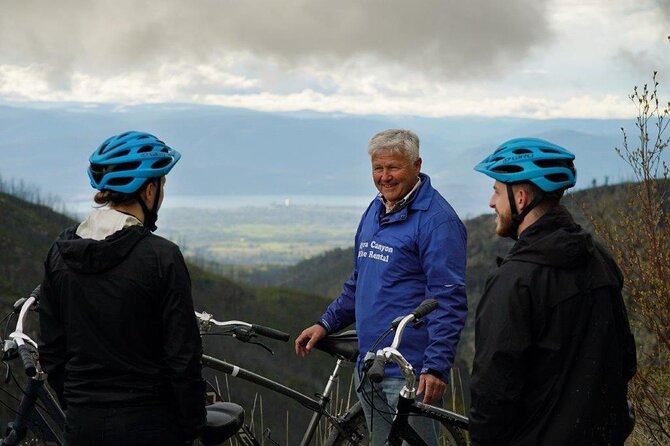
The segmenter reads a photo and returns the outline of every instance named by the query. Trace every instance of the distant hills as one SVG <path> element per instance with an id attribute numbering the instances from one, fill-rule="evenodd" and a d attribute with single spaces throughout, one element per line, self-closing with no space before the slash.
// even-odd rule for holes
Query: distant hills
<path id="1" fill-rule="evenodd" d="M 555 119 L 549 120 L 467 117 L 432 118 L 342 115 L 307 112 L 299 113 L 268 113 L 220 107 L 175 104 L 126 106 L 71 104 L 67 106 L 27 106 L 0 106 L 0 177 L 24 180 L 39 187 L 43 193 L 58 195 L 66 202 L 74 196 L 91 196 L 85 171 L 89 154 L 105 137 L 130 129 L 144 130 L 155 133 L 184 154 L 181 162 L 169 177 L 170 194 L 206 196 L 211 195 L 344 195 L 373 196 L 374 190 L 370 177 L 366 145 L 372 135 L 385 128 L 400 127 L 414 129 L 421 138 L 425 172 L 431 176 L 434 184 L 461 215 L 471 217 L 485 212 L 490 185 L 487 178 L 474 172 L 471 168 L 505 139 L 521 136 L 545 137 L 576 152 L 579 167 L 578 188 L 627 180 L 623 162 L 614 153 L 614 147 L 622 145 L 621 127 L 632 129 L 633 120 Z"/>

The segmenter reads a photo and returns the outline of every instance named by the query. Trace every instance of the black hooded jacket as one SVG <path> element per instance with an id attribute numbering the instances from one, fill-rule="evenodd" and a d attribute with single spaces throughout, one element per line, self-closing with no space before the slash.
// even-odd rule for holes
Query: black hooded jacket
<path id="1" fill-rule="evenodd" d="M 621 293 L 623 278 L 611 255 L 577 224 L 562 206 L 547 213 L 525 230 L 498 269 L 489 279 L 477 310 L 475 352 L 471 386 L 470 428 L 473 445 L 520 446 L 571 445 L 621 445 L 632 428 L 626 400 L 627 386 L 636 369 L 635 347 Z"/>
<path id="2" fill-rule="evenodd" d="M 202 346 L 192 302 L 190 277 L 180 251 L 176 245 L 151 233 L 141 226 L 132 226 L 116 232 L 101 241 L 77 237 L 75 226 L 66 230 L 52 246 L 45 262 L 45 271 L 40 300 L 40 359 L 50 384 L 56 391 L 62 404 L 86 407 L 113 407 L 166 405 L 171 408 L 185 438 L 193 438 L 205 422 L 205 385 L 201 375 Z"/>

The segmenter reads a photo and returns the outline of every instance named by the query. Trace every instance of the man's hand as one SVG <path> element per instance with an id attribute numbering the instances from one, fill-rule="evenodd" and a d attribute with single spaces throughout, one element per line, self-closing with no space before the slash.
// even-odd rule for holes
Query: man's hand
<path id="1" fill-rule="evenodd" d="M 327 335 L 325 328 L 318 324 L 316 324 L 305 329 L 295 340 L 295 351 L 298 356 L 303 357 L 307 356 L 318 341 Z"/>
<path id="2" fill-rule="evenodd" d="M 425 374 L 421 374 L 417 393 L 419 395 L 424 395 L 423 404 L 432 404 L 440 400 L 444 395 L 446 388 L 446 383 L 439 378 L 431 374 L 427 373 Z"/>

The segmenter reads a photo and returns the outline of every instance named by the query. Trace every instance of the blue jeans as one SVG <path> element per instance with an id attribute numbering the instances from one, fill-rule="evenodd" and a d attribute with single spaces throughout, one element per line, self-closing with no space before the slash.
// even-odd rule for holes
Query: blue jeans
<path id="1" fill-rule="evenodd" d="M 382 383 L 374 385 L 374 392 L 368 379 L 357 395 L 363 409 L 370 434 L 372 446 L 383 446 L 387 440 L 400 392 L 406 380 L 399 378 L 385 377 Z M 432 419 L 418 416 L 409 416 L 409 423 L 421 438 L 425 441 L 428 446 L 438 446 L 438 440 L 440 424 Z M 355 377 L 355 383 L 358 389 L 360 383 L 359 373 L 354 373 Z M 371 401 L 375 407 L 373 411 L 367 401 Z M 417 397 L 417 401 L 422 401 L 422 397 Z M 404 441 L 403 446 L 408 444 Z"/>

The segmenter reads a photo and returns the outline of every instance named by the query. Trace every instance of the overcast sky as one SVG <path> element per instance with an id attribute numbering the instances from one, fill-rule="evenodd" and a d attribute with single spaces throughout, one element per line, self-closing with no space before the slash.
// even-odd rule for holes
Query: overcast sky
<path id="1" fill-rule="evenodd" d="M 657 69 L 663 90 L 670 91 L 670 0 L 159 0 L 0 0 L 0 104 L 38 101 L 134 104 L 171 102 L 211 104 L 266 110 L 309 110 L 346 113 L 437 116 L 464 115 L 547 117 L 627 117 L 635 113 L 627 98 L 633 87 L 651 81 L 651 72 Z"/>

